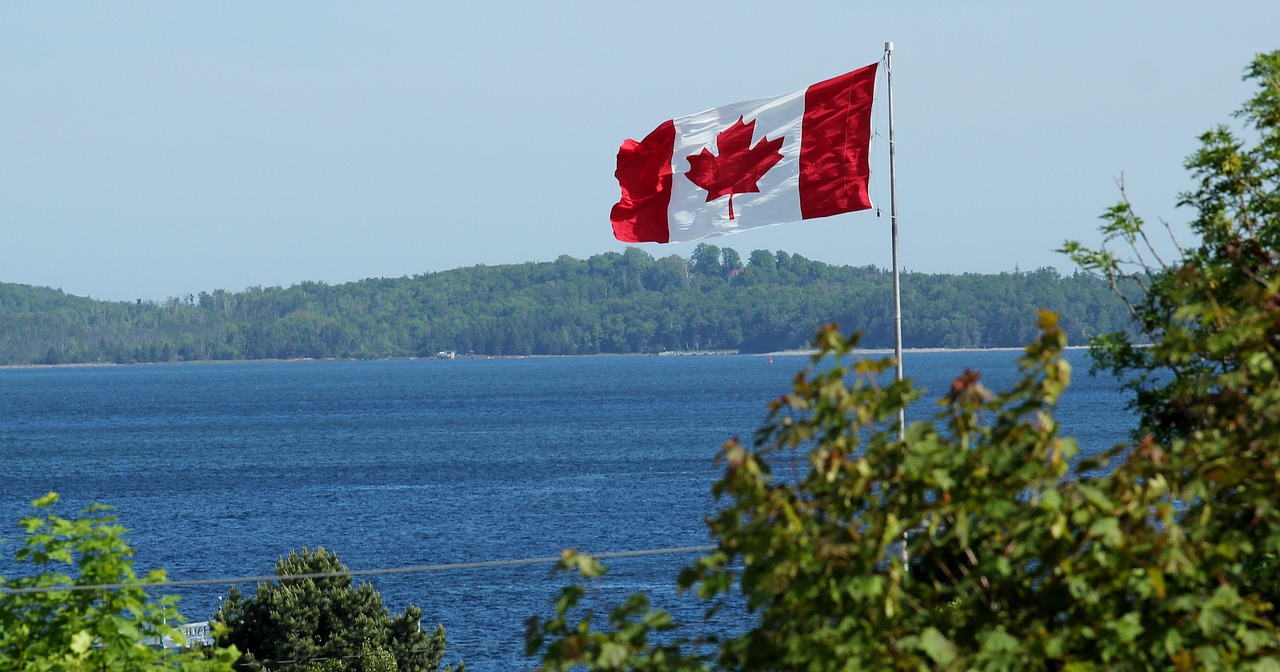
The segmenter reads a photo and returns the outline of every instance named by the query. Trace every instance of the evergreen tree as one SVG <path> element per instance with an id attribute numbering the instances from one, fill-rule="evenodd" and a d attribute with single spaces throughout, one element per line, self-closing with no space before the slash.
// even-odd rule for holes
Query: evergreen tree
<path id="1" fill-rule="evenodd" d="M 332 553 L 320 548 L 311 551 L 304 548 L 301 553 L 293 552 L 276 563 L 277 582 L 260 584 L 251 598 L 246 598 L 234 585 L 212 620 L 221 629 L 217 643 L 236 646 L 244 654 L 238 664 L 240 669 L 274 669 L 280 661 L 297 661 L 314 670 L 363 672 L 374 669 L 407 672 L 434 672 L 440 669 L 445 651 L 445 632 L 439 625 L 431 635 L 420 628 L 421 610 L 412 605 L 393 618 L 370 583 L 353 584 L 348 568 Z"/>

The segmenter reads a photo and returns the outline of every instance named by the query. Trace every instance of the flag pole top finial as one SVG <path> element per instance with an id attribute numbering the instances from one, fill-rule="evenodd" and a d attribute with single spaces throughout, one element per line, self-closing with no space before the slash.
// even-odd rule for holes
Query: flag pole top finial
<path id="1" fill-rule="evenodd" d="M 888 41 L 886 42 L 885 43 L 885 47 L 884 47 L 886 52 L 892 52 L 894 48 L 894 44 L 892 41 Z"/>

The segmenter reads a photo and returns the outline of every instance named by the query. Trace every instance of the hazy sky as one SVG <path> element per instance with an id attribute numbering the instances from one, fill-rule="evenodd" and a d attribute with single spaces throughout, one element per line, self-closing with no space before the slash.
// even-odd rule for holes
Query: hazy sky
<path id="1" fill-rule="evenodd" d="M 884 41 L 892 41 L 902 264 L 907 270 L 947 273 L 1072 268 L 1055 250 L 1066 237 L 1094 241 L 1097 216 L 1118 198 L 1114 179 L 1124 173 L 1130 196 L 1149 221 L 1188 219 L 1173 203 L 1190 182 L 1181 165 L 1200 133 L 1220 123 L 1240 125 L 1230 114 L 1250 93 L 1240 74 L 1255 53 L 1280 48 L 1280 2 L 739 2 L 428 3 L 424 2 L 4 3 L 0 14 L 0 281 L 49 286 L 102 299 L 160 299 L 208 290 L 401 276 L 473 265 L 552 260 L 626 249 L 613 239 L 607 215 L 619 192 L 613 174 L 619 142 L 642 137 L 665 119 L 741 100 L 781 94 L 882 59 Z M 754 249 L 784 250 L 836 264 L 890 266 L 887 120 L 883 74 L 878 84 L 872 196 L 885 215 L 870 211 L 761 229 L 706 241 L 747 255 Z M 644 245 L 653 256 L 689 255 L 694 244 Z"/>

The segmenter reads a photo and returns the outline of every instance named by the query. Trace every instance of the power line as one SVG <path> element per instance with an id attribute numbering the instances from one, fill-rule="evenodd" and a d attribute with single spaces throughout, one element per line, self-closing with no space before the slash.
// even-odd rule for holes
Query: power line
<path id="1" fill-rule="evenodd" d="M 556 563 L 562 561 L 561 557 L 536 558 L 428 565 L 348 571 L 283 575 L 264 575 L 240 577 L 167 581 L 38 586 L 15 588 L 0 588 L 0 595 L 13 594 L 37 594 L 74 591 L 106 591 L 136 588 L 181 587 L 310 579 L 416 573 Z M 706 552 L 714 550 L 718 547 L 709 545 L 611 552 L 591 555 L 598 559 L 624 558 L 655 555 Z"/>

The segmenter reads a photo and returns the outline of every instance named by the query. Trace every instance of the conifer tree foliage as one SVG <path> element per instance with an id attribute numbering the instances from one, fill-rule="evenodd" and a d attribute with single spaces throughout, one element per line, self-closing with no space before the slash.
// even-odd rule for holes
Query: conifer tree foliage
<path id="1" fill-rule="evenodd" d="M 1209 133 L 1188 163 L 1200 186 L 1182 201 L 1196 210 L 1200 245 L 1168 263 L 1143 264 L 1144 295 L 1131 305 L 1155 345 L 1145 351 L 1116 336 L 1099 342 L 1101 361 L 1138 377 L 1133 385 L 1145 432 L 1097 458 L 1083 459 L 1053 419 L 1055 401 L 1069 388 L 1070 368 L 1060 355 L 1066 336 L 1053 313 L 1039 315 L 1040 336 L 1021 358 L 1022 379 L 1009 390 L 988 391 L 976 371 L 959 372 L 932 419 L 896 431 L 896 412 L 922 395 L 910 382 L 887 382 L 890 360 L 869 361 L 848 356 L 856 341 L 829 327 L 820 333 L 813 364 L 778 401 L 750 448 L 731 440 L 720 452 L 724 475 L 713 488 L 723 505 L 708 524 L 718 547 L 681 573 L 676 583 L 711 614 L 745 606 L 747 626 L 728 633 L 702 623 L 678 624 L 639 595 L 602 613 L 582 584 L 565 587 L 550 616 L 529 619 L 526 644 L 545 670 L 800 670 L 1280 670 L 1275 559 L 1280 552 L 1280 230 L 1280 51 L 1258 56 L 1246 73 L 1261 90 L 1241 111 L 1259 140 L 1250 147 L 1222 128 Z M 1141 223 L 1125 203 L 1105 215 L 1103 235 L 1144 250 Z M 1112 252 L 1068 244 L 1072 257 L 1118 284 L 1122 262 Z M 604 570 L 593 559 L 568 552 L 562 566 L 590 578 Z"/>
<path id="2" fill-rule="evenodd" d="M 393 618 L 377 593 L 369 583 L 354 585 L 348 569 L 335 554 L 320 547 L 313 550 L 292 551 L 276 563 L 277 582 L 258 584 L 254 596 L 246 598 L 234 585 L 212 620 L 221 628 L 217 643 L 236 646 L 243 654 L 236 669 L 276 669 L 284 661 L 322 672 L 359 671 L 433 672 L 440 670 L 445 651 L 445 631 L 439 625 L 432 634 L 420 628 L 421 610 L 412 605 Z M 332 576 L 310 577 L 317 574 Z"/>
<path id="3" fill-rule="evenodd" d="M 154 598 L 142 584 L 164 581 L 165 573 L 157 569 L 140 578 L 133 570 L 132 549 L 122 536 L 127 531 L 105 512 L 108 507 L 97 505 L 84 510 L 79 518 L 64 518 L 52 512 L 59 495 L 53 492 L 31 503 L 38 511 L 20 522 L 25 535 L 12 560 L 35 571 L 29 575 L 0 579 L 0 670 L 90 670 L 131 671 L 180 669 L 196 671 L 230 671 L 237 651 L 220 647 L 201 652 L 161 647 L 162 639 L 182 645 L 185 639 L 175 625 L 184 622 L 176 607 L 177 597 Z M 106 584 L 133 584 L 123 587 L 71 591 L 71 586 L 100 586 Z"/>

